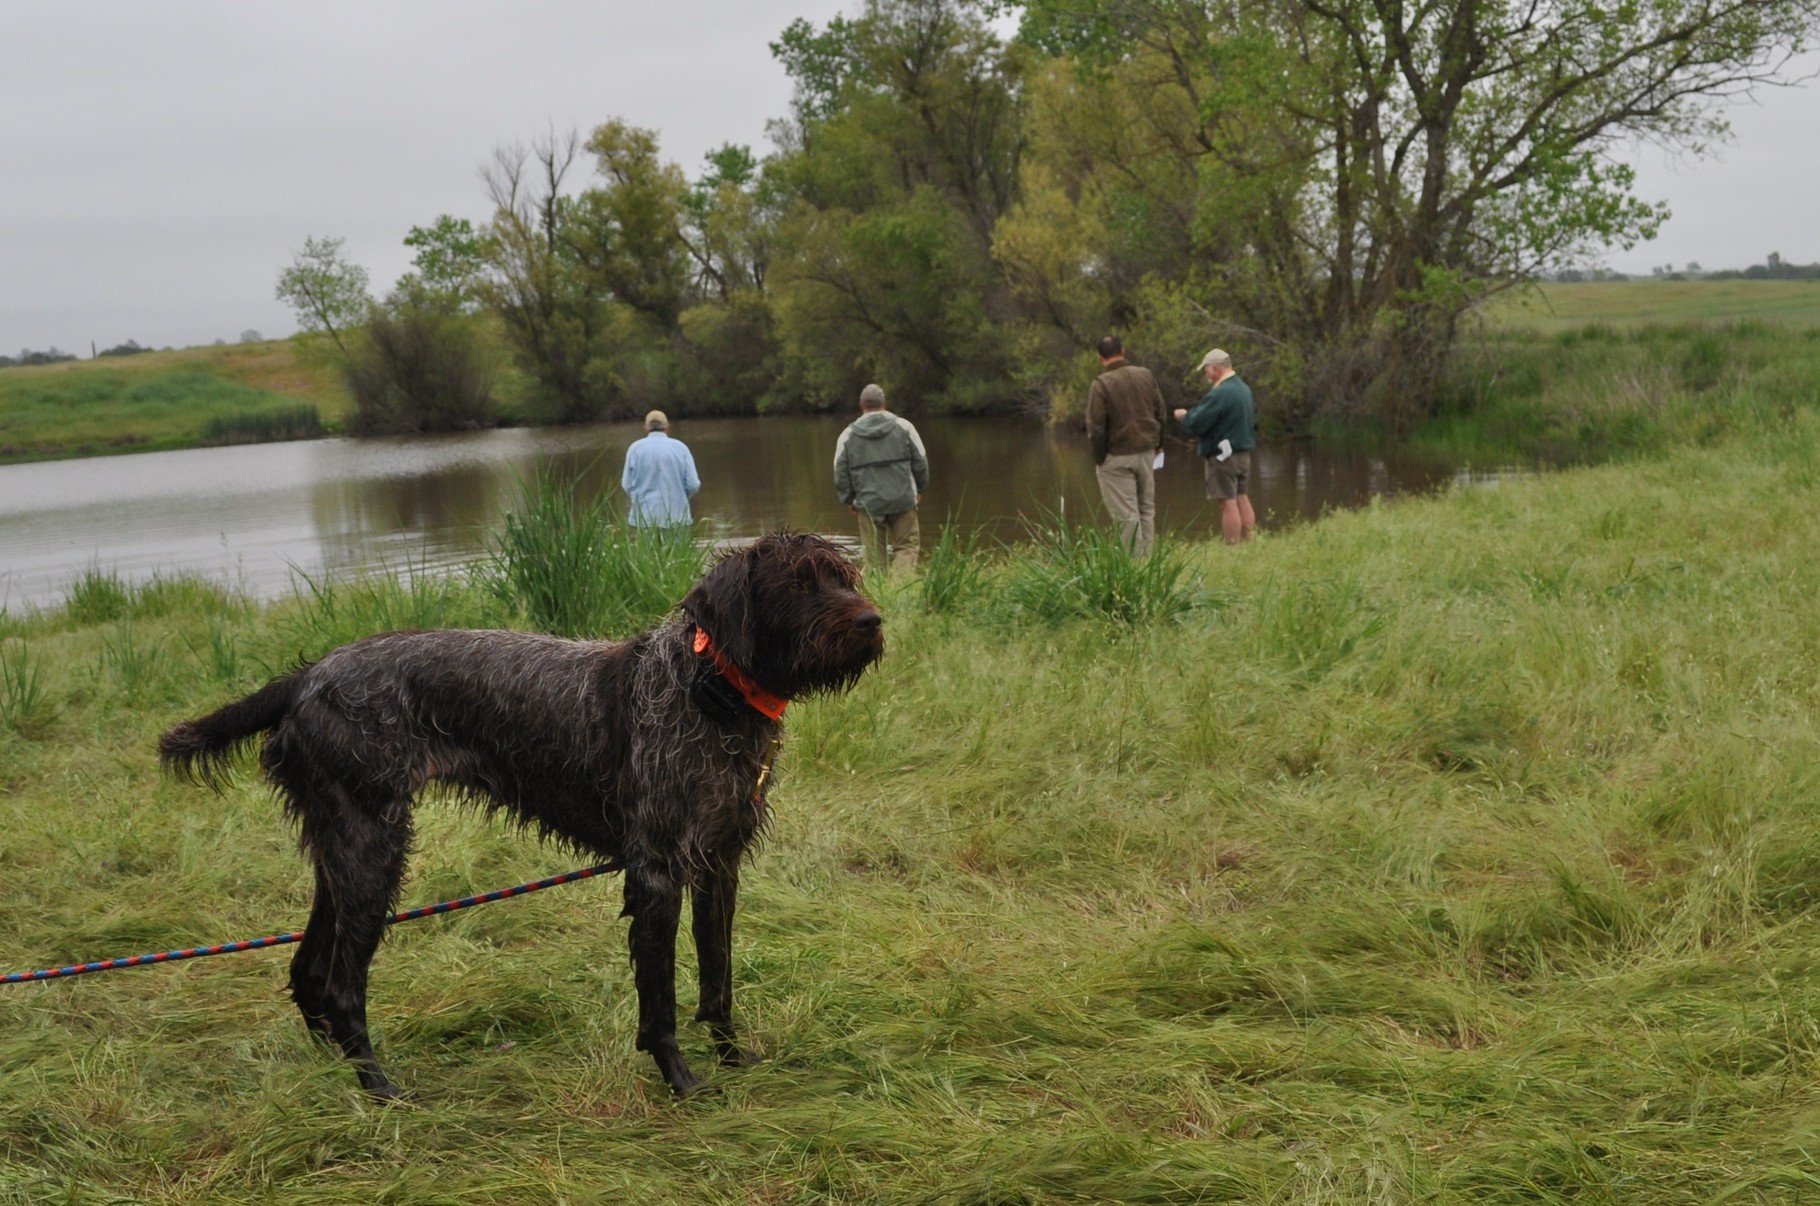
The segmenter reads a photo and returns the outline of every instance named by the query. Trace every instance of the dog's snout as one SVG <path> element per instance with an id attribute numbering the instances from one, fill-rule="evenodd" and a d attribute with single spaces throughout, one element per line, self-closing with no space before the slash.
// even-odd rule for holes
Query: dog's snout
<path id="1" fill-rule="evenodd" d="M 854 627 L 865 634 L 875 632 L 881 628 L 883 623 L 883 616 L 875 609 L 868 608 L 858 613 L 853 620 Z"/>

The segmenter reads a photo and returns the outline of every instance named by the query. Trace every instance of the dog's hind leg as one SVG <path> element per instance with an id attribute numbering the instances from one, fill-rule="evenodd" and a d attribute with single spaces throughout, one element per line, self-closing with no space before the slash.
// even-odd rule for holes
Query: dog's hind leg
<path id="1" fill-rule="evenodd" d="M 291 993 L 308 1026 L 321 1037 L 334 1043 L 353 1064 L 362 1088 L 377 1098 L 394 1098 L 400 1093 L 377 1062 L 367 1023 L 366 1006 L 369 965 L 384 932 L 386 915 L 397 895 L 409 842 L 408 814 L 403 803 L 374 811 L 354 804 L 343 791 L 334 790 L 339 807 L 304 812 L 304 841 L 315 867 L 316 893 L 309 922 L 291 965 Z"/>
<path id="2" fill-rule="evenodd" d="M 639 1003 L 636 1047 L 651 1054 L 668 1084 L 678 1096 L 687 1096 L 700 1085 L 682 1057 L 676 1035 L 675 948 L 681 909 L 681 881 L 666 870 L 635 863 L 626 869 L 624 913 L 631 915 L 630 948 Z"/>
<path id="3" fill-rule="evenodd" d="M 729 1067 L 759 1062 L 738 1046 L 732 1019 L 732 963 L 731 938 L 738 887 L 738 864 L 736 855 L 699 871 L 692 884 L 692 928 L 697 954 L 700 984 L 700 1001 L 694 1020 L 708 1024 L 720 1062 Z"/>

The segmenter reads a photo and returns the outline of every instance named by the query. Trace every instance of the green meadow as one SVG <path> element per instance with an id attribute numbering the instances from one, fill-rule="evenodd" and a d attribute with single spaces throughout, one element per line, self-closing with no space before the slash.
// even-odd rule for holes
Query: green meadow
<path id="1" fill-rule="evenodd" d="M 1820 325 L 1820 280 L 1695 280 L 1639 279 L 1607 282 L 1545 283 L 1501 295 L 1486 306 L 1487 317 L 1494 326 L 1553 334 L 1595 322 L 1627 327 L 1653 323 L 1677 325 L 1711 323 L 1726 324 L 1750 320 L 1796 327 Z"/>
<path id="2" fill-rule="evenodd" d="M 1551 332 L 1491 327 L 1463 340 L 1455 359 L 1453 406 L 1406 437 L 1405 445 L 1459 463 L 1483 466 L 1529 463 L 1553 466 L 1593 464 L 1659 454 L 1675 448 L 1708 448 L 1734 434 L 1766 430 L 1820 402 L 1820 324 L 1741 320 L 1627 325 L 1599 320 Z"/>
<path id="3" fill-rule="evenodd" d="M 306 1033 L 283 992 L 286 952 L 258 952 L 0 989 L 0 1198 L 20 1202 L 1270 1202 L 1791 1202 L 1815 1195 L 1820 1129 L 1820 418 L 1813 377 L 1774 386 L 1726 361 L 1705 386 L 1669 389 L 1670 411 L 1723 416 L 1711 432 L 1680 425 L 1620 460 L 1375 506 L 1264 535 L 1248 546 L 1168 545 L 1149 568 L 1118 563 L 1089 529 L 1002 551 L 936 539 L 920 575 L 873 584 L 887 617 L 889 653 L 850 696 L 793 704 L 767 841 L 748 866 L 736 938 L 736 1016 L 766 1063 L 713 1076 L 714 1093 L 677 1103 L 633 1044 L 635 1004 L 615 881 L 592 881 L 393 929 L 374 966 L 373 1017 L 382 1059 L 416 1099 L 378 1108 Z M 248 776 L 220 797 L 159 777 L 156 734 L 335 644 L 383 627 L 538 623 L 626 631 L 648 614 L 545 615 L 517 557 L 653 582 L 679 570 L 665 551 L 624 550 L 595 563 L 526 551 L 570 546 L 529 531 L 477 576 L 324 583 L 267 606 L 185 579 L 132 587 L 94 573 L 72 583 L 66 606 L 0 623 L 0 971 L 262 935 L 302 924 L 310 883 L 274 801 Z M 430 800 L 421 809 L 406 906 L 507 885 L 579 865 L 575 855 Z M 1587 346 L 1635 361 L 1662 349 L 1600 338 Z M 705 1069 L 709 1036 L 686 1026 L 685 1052 Z"/>

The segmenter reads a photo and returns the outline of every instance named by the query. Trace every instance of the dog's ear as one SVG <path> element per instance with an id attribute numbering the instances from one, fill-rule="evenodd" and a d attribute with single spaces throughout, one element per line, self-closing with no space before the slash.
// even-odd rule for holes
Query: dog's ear
<path id="1" fill-rule="evenodd" d="M 699 627 L 707 632 L 717 647 L 735 664 L 748 671 L 752 667 L 756 648 L 753 582 L 759 551 L 754 545 L 724 556 L 709 570 L 684 599 L 681 608 Z"/>

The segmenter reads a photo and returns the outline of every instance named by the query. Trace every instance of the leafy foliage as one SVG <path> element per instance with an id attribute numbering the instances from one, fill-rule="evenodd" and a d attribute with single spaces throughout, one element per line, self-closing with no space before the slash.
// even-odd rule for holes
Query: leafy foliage
<path id="1" fill-rule="evenodd" d="M 1716 101 L 1781 78 L 1820 21 L 1814 0 L 1742 0 L 1725 6 L 1654 0 L 1614 8 L 1586 0 L 1537 7 L 1462 0 L 1413 7 L 1360 0 L 1141 0 L 1088 6 L 1070 0 L 868 0 L 848 16 L 790 23 L 770 48 L 795 85 L 789 113 L 772 123 L 773 155 L 730 144 L 711 151 L 694 179 L 662 156 L 656 133 L 620 120 L 499 149 L 484 173 L 494 214 L 478 230 L 446 216 L 412 234 L 422 286 L 490 311 L 549 420 L 632 417 L 655 405 L 679 414 L 845 406 L 874 379 L 907 411 L 1032 410 L 1070 419 L 1092 374 L 1091 341 L 1114 330 L 1175 394 L 1210 343 L 1228 348 L 1259 392 L 1266 426 L 1372 425 L 1408 431 L 1453 403 L 1447 383 L 1462 327 L 1499 290 L 1594 249 L 1648 239 L 1666 215 L 1610 152 L 1633 137 L 1697 153 L 1725 134 Z M 1014 12 L 1020 33 L 1007 44 L 989 21 Z"/>
<path id="2" fill-rule="evenodd" d="M 477 320 L 461 312 L 458 293 L 434 290 L 425 282 L 406 280 L 383 305 L 373 307 L 363 334 L 353 349 L 345 372 L 355 403 L 352 429 L 365 434 L 459 430 L 487 426 L 495 419 L 494 368 L 486 343 L 477 336 Z"/>
<path id="3" fill-rule="evenodd" d="M 292 263 L 281 272 L 275 296 L 292 308 L 303 330 L 325 332 L 344 355 L 348 352 L 344 336 L 364 320 L 369 306 L 367 269 L 342 257 L 343 239 L 308 236 L 302 249 L 293 253 Z"/>

